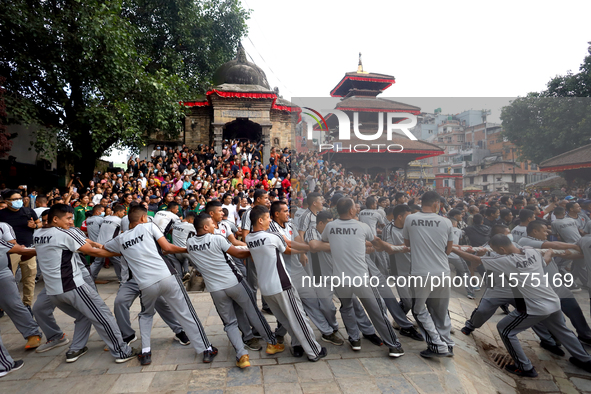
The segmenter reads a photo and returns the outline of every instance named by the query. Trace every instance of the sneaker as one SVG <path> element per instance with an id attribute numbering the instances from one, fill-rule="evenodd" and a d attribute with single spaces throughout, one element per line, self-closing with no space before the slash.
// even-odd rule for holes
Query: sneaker
<path id="1" fill-rule="evenodd" d="M 574 281 L 573 283 L 569 288 L 567 285 L 567 287 L 570 291 L 574 293 L 577 292 L 581 292 L 582 290 Z"/>
<path id="2" fill-rule="evenodd" d="M 250 350 L 256 351 L 260 351 L 262 348 L 262 346 L 260 344 L 258 339 L 253 337 L 249 340 L 244 342 L 245 347 Z"/>
<path id="3" fill-rule="evenodd" d="M 249 360 L 249 355 L 243 355 L 240 359 L 236 361 L 236 366 L 242 369 L 252 366 Z"/>
<path id="4" fill-rule="evenodd" d="M 129 345 L 134 342 L 138 339 L 136 335 L 134 334 L 128 337 L 124 338 L 123 337 L 123 342 L 124 342 L 128 345 Z M 110 350 L 108 346 L 109 345 L 105 345 L 103 349 L 104 351 L 108 351 Z"/>
<path id="5" fill-rule="evenodd" d="M 343 339 L 339 337 L 337 333 L 333 332 L 332 334 L 328 335 L 322 334 L 321 340 L 330 343 L 337 346 L 341 346 L 345 343 Z"/>
<path id="6" fill-rule="evenodd" d="M 218 353 L 218 349 L 217 348 L 212 346 L 212 350 L 208 350 L 204 351 L 203 356 L 203 362 L 206 363 L 211 363 Z"/>
<path id="7" fill-rule="evenodd" d="M 301 346 L 293 346 L 292 349 L 292 355 L 297 358 L 302 357 L 304 353 L 303 347 Z"/>
<path id="8" fill-rule="evenodd" d="M 367 335 L 363 334 L 363 337 L 368 340 L 373 344 L 377 346 L 382 346 L 383 344 L 383 343 L 382 339 L 375 333 L 371 335 Z"/>
<path id="9" fill-rule="evenodd" d="M 280 335 L 275 335 L 277 343 L 280 344 L 284 344 L 284 336 Z"/>
<path id="10" fill-rule="evenodd" d="M 409 327 L 411 328 L 401 328 L 399 332 L 400 334 L 401 335 L 406 336 L 414 340 L 419 341 L 424 341 L 424 338 L 422 334 L 417 331 L 414 327 Z"/>
<path id="11" fill-rule="evenodd" d="M 268 344 L 267 343 L 266 353 L 271 355 L 282 352 L 285 350 L 285 346 L 286 345 L 277 343 L 276 345 Z"/>
<path id="12" fill-rule="evenodd" d="M 476 292 L 481 291 L 481 288 L 478 286 L 476 286 L 472 289 Z"/>
<path id="13" fill-rule="evenodd" d="M 131 360 L 140 355 L 140 351 L 138 349 L 134 348 L 130 349 L 132 350 L 130 354 L 127 356 L 123 358 L 119 358 L 115 359 L 115 362 L 118 363 L 124 363 Z"/>
<path id="14" fill-rule="evenodd" d="M 541 341 L 540 344 L 541 347 L 556 355 L 561 357 L 565 355 L 565 352 L 557 345 L 553 345 L 543 341 Z"/>
<path id="15" fill-rule="evenodd" d="M 314 358 L 308 358 L 308 360 L 312 362 L 316 362 L 323 358 L 327 356 L 328 353 L 326 348 L 324 347 L 322 347 L 320 353 Z"/>
<path id="16" fill-rule="evenodd" d="M 52 341 L 48 341 L 44 344 L 39 346 L 35 351 L 38 353 L 42 353 L 53 349 L 59 347 L 63 346 L 69 343 L 70 341 L 67 337 L 66 339 L 66 334 L 64 333 L 61 338 Z"/>
<path id="17" fill-rule="evenodd" d="M 183 282 L 189 280 L 190 276 L 190 272 L 189 274 L 188 272 L 184 274 L 182 278 L 182 280 Z"/>
<path id="18" fill-rule="evenodd" d="M 473 300 L 475 299 L 475 295 L 473 294 L 468 293 L 467 296 L 468 299 Z"/>
<path id="19" fill-rule="evenodd" d="M 510 313 L 509 308 L 509 304 L 504 304 L 500 306 L 501 309 L 503 314 L 508 315 Z"/>
<path id="20" fill-rule="evenodd" d="M 34 336 L 30 336 L 27 338 L 27 342 L 25 346 L 25 350 L 29 350 L 38 348 L 41 344 L 41 337 L 38 335 L 32 335 Z"/>
<path id="21" fill-rule="evenodd" d="M 438 353 L 434 352 L 430 349 L 426 349 L 426 350 L 420 352 L 420 356 L 424 358 L 432 358 L 439 357 L 437 358 L 445 357 L 449 357 L 449 353 L 448 352 Z"/>
<path id="22" fill-rule="evenodd" d="M 181 345 L 186 346 L 190 344 L 190 340 L 189 339 L 184 331 L 182 331 L 177 334 L 176 333 L 174 339 L 180 343 Z"/>
<path id="23" fill-rule="evenodd" d="M 389 356 L 397 358 L 402 356 L 405 354 L 403 349 L 401 345 L 397 345 L 399 346 L 389 348 Z"/>
<path id="24" fill-rule="evenodd" d="M 469 336 L 473 331 L 474 330 L 469 328 L 469 327 L 466 326 L 462 328 L 461 331 L 463 334 Z"/>
<path id="25" fill-rule="evenodd" d="M 591 338 L 587 338 L 579 336 L 578 338 L 580 342 L 586 345 L 587 345 L 591 346 Z"/>
<path id="26" fill-rule="evenodd" d="M 66 361 L 67 363 L 71 363 L 76 361 L 82 356 L 87 353 L 88 349 L 89 348 L 85 347 L 84 348 L 77 351 L 75 351 L 69 350 L 66 354 Z"/>
<path id="27" fill-rule="evenodd" d="M 348 341 L 352 348 L 352 350 L 358 351 L 361 350 L 361 340 L 354 340 L 350 337 L 349 336 Z"/>
<path id="28" fill-rule="evenodd" d="M 5 314 L 4 310 L 0 309 L 0 318 L 2 318 Z M 8 373 L 7 371 L 6 373 Z"/>
<path id="29" fill-rule="evenodd" d="M 574 365 L 588 372 L 591 372 L 591 361 L 584 362 L 574 357 L 570 357 L 569 361 Z"/>
<path id="30" fill-rule="evenodd" d="M 13 366 L 10 370 L 6 371 L 0 372 L 0 378 L 5 376 L 10 373 L 18 370 L 22 368 L 24 364 L 24 361 L 22 360 L 15 360 Z"/>
<path id="31" fill-rule="evenodd" d="M 262 308 L 261 311 L 265 313 L 270 315 L 274 315 L 270 308 L 266 307 L 268 308 Z"/>
<path id="32" fill-rule="evenodd" d="M 138 355 L 138 358 L 142 366 L 151 364 L 151 350 L 150 352 L 142 353 Z"/>
<path id="33" fill-rule="evenodd" d="M 505 366 L 505 370 L 510 373 L 523 377 L 529 377 L 533 378 L 538 376 L 538 374 L 534 367 L 528 371 L 524 371 L 518 368 L 515 364 L 509 364 Z"/>
<path id="34" fill-rule="evenodd" d="M 446 357 L 454 357 L 454 355 L 453 346 L 448 346 L 448 356 Z"/>

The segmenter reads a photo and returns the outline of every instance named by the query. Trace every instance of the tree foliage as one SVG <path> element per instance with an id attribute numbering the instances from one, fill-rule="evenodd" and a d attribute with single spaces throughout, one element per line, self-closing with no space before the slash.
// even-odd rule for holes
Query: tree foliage
<path id="1" fill-rule="evenodd" d="M 547 89 L 538 93 L 530 93 L 526 96 L 515 99 L 510 105 L 503 108 L 501 116 L 504 129 L 504 136 L 518 147 L 522 158 L 538 163 L 560 154 L 590 143 L 591 133 L 591 42 L 589 52 L 580 68 L 579 73 L 575 74 L 570 72 L 566 75 L 553 78 L 547 85 Z"/>
<path id="2" fill-rule="evenodd" d="M 115 146 L 136 148 L 142 145 L 147 135 L 154 132 L 171 137 L 178 136 L 183 110 L 177 101 L 190 98 L 209 86 L 214 70 L 225 61 L 230 59 L 241 37 L 245 34 L 247 13 L 241 9 L 237 1 L 133 0 L 15 0 L 0 3 L 0 75 L 5 76 L 7 111 L 15 121 L 26 124 L 36 123 L 44 128 L 37 133 L 37 151 L 48 150 L 55 142 L 60 152 L 70 154 L 77 168 L 88 176 L 92 172 L 95 160 Z"/>

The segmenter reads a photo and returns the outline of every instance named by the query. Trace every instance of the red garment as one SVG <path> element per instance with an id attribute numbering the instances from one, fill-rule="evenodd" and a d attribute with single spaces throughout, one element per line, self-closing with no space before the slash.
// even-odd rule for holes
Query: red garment
<path id="1" fill-rule="evenodd" d="M 283 187 L 284 193 L 288 193 L 290 189 L 291 185 L 291 181 L 290 183 L 289 179 L 285 178 L 281 183 L 282 187 Z"/>

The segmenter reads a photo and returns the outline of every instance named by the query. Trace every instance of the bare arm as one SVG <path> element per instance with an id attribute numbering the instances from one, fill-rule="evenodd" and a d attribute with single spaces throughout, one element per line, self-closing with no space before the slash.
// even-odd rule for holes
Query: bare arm
<path id="1" fill-rule="evenodd" d="M 160 237 L 157 241 L 159 245 L 163 251 L 169 254 L 183 253 L 187 253 L 187 250 L 185 246 L 185 248 L 179 247 L 168 242 L 165 237 Z"/>
<path id="2" fill-rule="evenodd" d="M 550 248 L 559 250 L 572 249 L 576 250 L 580 252 L 580 247 L 574 244 L 564 243 L 566 242 L 552 241 L 546 241 L 540 246 L 544 249 L 548 249 Z"/>
<path id="3" fill-rule="evenodd" d="M 246 243 L 241 241 L 237 240 L 233 234 L 231 234 L 226 238 L 233 244 L 231 245 L 238 246 L 246 246 Z"/>
<path id="4" fill-rule="evenodd" d="M 239 249 L 234 246 L 232 246 L 228 249 L 227 253 L 234 257 L 241 259 L 244 259 L 249 257 L 251 252 L 247 249 Z"/>
<path id="5" fill-rule="evenodd" d="M 453 245 L 453 241 L 448 241 L 447 243 L 446 250 L 447 251 L 445 251 L 448 256 L 452 251 Z"/>
<path id="6" fill-rule="evenodd" d="M 311 240 L 309 243 L 310 250 L 312 253 L 321 252 L 331 252 L 330 245 L 328 242 L 325 242 L 317 240 Z"/>
<path id="7" fill-rule="evenodd" d="M 78 249 L 78 251 L 90 256 L 107 258 L 115 256 L 120 256 L 120 254 L 111 252 L 103 248 L 99 249 L 92 247 L 90 243 L 85 243 L 83 246 Z"/>
<path id="8" fill-rule="evenodd" d="M 471 263 L 472 265 L 477 266 L 481 264 L 481 258 L 478 256 L 465 252 L 462 251 L 458 249 L 454 249 L 453 252 L 463 259 Z"/>

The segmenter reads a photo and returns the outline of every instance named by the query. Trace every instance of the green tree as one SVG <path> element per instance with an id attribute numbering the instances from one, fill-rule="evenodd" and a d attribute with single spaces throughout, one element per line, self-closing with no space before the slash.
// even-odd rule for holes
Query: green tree
<path id="1" fill-rule="evenodd" d="M 209 86 L 213 72 L 221 63 L 230 59 L 240 39 L 246 31 L 245 19 L 248 15 L 235 0 L 198 2 L 179 0 L 157 1 L 90 0 L 82 2 L 77 0 L 15 0 L 0 3 L 0 75 L 5 76 L 7 112 L 18 122 L 42 125 L 35 148 L 39 151 L 51 149 L 52 144 L 72 159 L 77 170 L 90 177 L 95 161 L 114 146 L 138 148 L 150 133 L 158 132 L 170 137 L 178 136 L 183 110 L 177 101 L 190 98 Z M 212 20 L 217 28 L 211 30 Z"/>
<path id="2" fill-rule="evenodd" d="M 504 131 L 504 136 L 518 147 L 522 159 L 526 159 L 538 163 L 565 152 L 590 143 L 591 133 L 591 42 L 589 52 L 580 68 L 579 73 L 575 74 L 569 72 L 564 76 L 557 76 L 548 83 L 545 91 L 537 93 L 530 93 L 524 97 L 519 97 L 512 101 L 510 105 L 503 108 L 501 115 Z"/>

